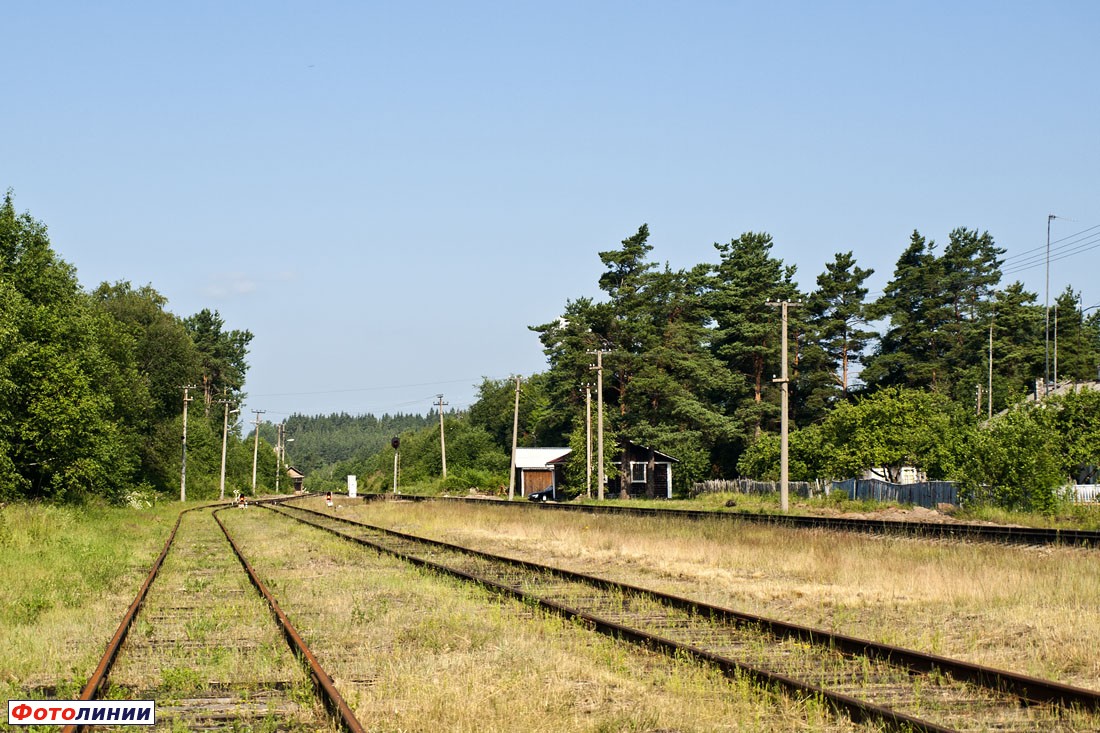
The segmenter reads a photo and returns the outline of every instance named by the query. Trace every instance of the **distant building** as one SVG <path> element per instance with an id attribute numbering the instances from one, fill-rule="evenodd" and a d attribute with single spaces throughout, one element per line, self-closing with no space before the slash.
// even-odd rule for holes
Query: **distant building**
<path id="1" fill-rule="evenodd" d="M 630 498 L 672 498 L 672 464 L 679 460 L 654 449 L 627 441 L 623 446 L 619 462 L 620 470 L 624 475 L 608 481 L 608 490 L 620 495 L 624 480 Z"/>
<path id="2" fill-rule="evenodd" d="M 546 489 L 553 488 L 556 496 L 557 489 L 563 481 L 563 464 L 558 462 L 570 453 L 571 448 L 516 448 L 516 484 L 522 497 Z"/>
<path id="3" fill-rule="evenodd" d="M 304 474 L 292 466 L 286 468 L 286 474 L 292 481 L 295 493 L 302 493 L 303 490 Z"/>
<path id="4" fill-rule="evenodd" d="M 878 467 L 867 469 L 860 478 L 867 480 L 871 479 L 903 485 L 925 482 L 928 480 L 925 472 L 913 466 L 901 466 L 892 468 Z"/>

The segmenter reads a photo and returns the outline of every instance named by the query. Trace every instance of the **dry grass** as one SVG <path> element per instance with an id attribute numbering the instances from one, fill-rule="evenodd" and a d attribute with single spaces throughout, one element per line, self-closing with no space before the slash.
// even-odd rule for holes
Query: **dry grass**
<path id="1" fill-rule="evenodd" d="M 942 542 L 787 529 L 719 520 L 703 521 L 618 517 L 450 503 L 350 503 L 339 512 L 394 528 L 650 586 L 737 609 L 982 663 L 1100 690 L 1100 552 L 1066 548 L 1029 548 Z"/>
<path id="2" fill-rule="evenodd" d="M 732 730 L 759 731 L 860 730 L 845 720 L 836 720 L 815 703 L 797 703 L 758 690 L 743 681 L 731 683 L 712 670 L 636 650 L 511 601 L 497 599 L 476 588 L 414 570 L 407 565 L 268 512 L 247 512 L 229 515 L 226 521 L 265 580 L 270 580 L 281 602 L 369 731 L 709 731 Z"/>

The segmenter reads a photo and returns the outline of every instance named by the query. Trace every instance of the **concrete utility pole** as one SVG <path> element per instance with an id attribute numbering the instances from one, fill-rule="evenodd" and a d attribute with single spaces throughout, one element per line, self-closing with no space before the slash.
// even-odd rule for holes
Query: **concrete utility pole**
<path id="1" fill-rule="evenodd" d="M 604 430 L 603 389 L 603 372 L 602 355 L 609 352 L 599 349 L 586 352 L 597 356 L 597 364 L 589 368 L 597 372 L 597 478 L 598 500 L 604 500 L 605 476 L 604 449 Z"/>
<path id="2" fill-rule="evenodd" d="M 259 439 L 258 428 L 260 424 L 260 420 L 259 415 L 263 414 L 267 411 L 254 409 L 251 411 L 255 414 L 254 423 L 254 431 L 255 435 L 252 477 L 252 493 L 255 495 L 257 484 L 257 471 L 258 443 Z"/>
<path id="3" fill-rule="evenodd" d="M 1054 324 L 1053 347 L 1053 384 L 1056 389 L 1058 382 L 1058 310 L 1057 303 L 1054 304 Z"/>
<path id="4" fill-rule="evenodd" d="M 592 493 L 592 426 L 591 403 L 591 384 L 585 384 L 586 394 L 586 497 L 591 499 Z"/>
<path id="5" fill-rule="evenodd" d="M 789 386 L 788 363 L 788 308 L 797 307 L 802 303 L 786 301 L 779 302 L 767 301 L 766 305 L 781 308 L 781 339 L 782 343 L 781 352 L 781 376 L 771 381 L 781 384 L 781 450 L 780 489 L 781 511 L 786 513 L 789 509 L 788 491 L 789 487 Z"/>
<path id="6" fill-rule="evenodd" d="M 186 470 L 187 448 L 187 434 L 188 404 L 193 398 L 189 397 L 189 390 L 193 388 L 198 388 L 194 385 L 186 385 L 182 387 L 184 392 L 183 399 L 182 442 L 181 475 L 181 485 L 180 502 L 186 502 Z"/>
<path id="7" fill-rule="evenodd" d="M 218 400 L 224 405 L 223 428 L 223 436 L 221 457 L 220 478 L 220 489 L 219 496 L 220 500 L 224 500 L 225 496 L 225 484 L 226 464 L 227 442 L 228 414 L 238 414 L 240 409 L 229 410 L 230 400 Z"/>
<path id="8" fill-rule="evenodd" d="M 279 495 L 280 481 L 280 476 L 282 465 L 282 454 L 285 429 L 285 422 L 276 425 L 277 430 L 275 451 L 277 461 L 275 479 L 275 493 Z"/>
<path id="9" fill-rule="evenodd" d="M 441 442 L 442 470 L 442 476 L 445 480 L 447 476 L 447 467 L 444 428 L 443 406 L 450 404 L 443 401 L 443 394 L 437 394 L 440 424 Z"/>
<path id="10" fill-rule="evenodd" d="M 991 419 L 993 412 L 993 318 L 991 317 L 989 332 L 989 347 L 988 370 L 988 418 Z"/>
<path id="11" fill-rule="evenodd" d="M 508 496 L 509 500 L 514 499 L 515 489 L 516 459 L 518 440 L 518 418 L 521 377 L 516 375 L 515 380 L 515 388 L 514 411 L 511 455 L 509 481 Z"/>
<path id="12" fill-rule="evenodd" d="M 1050 311 L 1049 300 L 1050 278 L 1050 235 L 1051 221 L 1058 217 L 1049 213 L 1047 222 L 1046 265 L 1045 304 L 1045 383 L 1044 394 L 1049 395 L 1051 387 L 1050 358 Z"/>

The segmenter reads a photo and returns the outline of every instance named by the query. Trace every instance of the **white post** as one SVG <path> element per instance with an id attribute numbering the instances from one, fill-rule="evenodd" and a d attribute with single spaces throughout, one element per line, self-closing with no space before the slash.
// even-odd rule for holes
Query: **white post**
<path id="1" fill-rule="evenodd" d="M 514 499 L 515 489 L 516 459 L 518 440 L 518 417 L 519 401 L 521 377 L 515 376 L 515 391 L 512 446 L 510 468 L 508 496 L 509 500 Z"/>
<path id="2" fill-rule="evenodd" d="M 586 497 L 591 499 L 592 493 L 591 488 L 592 476 L 592 436 L 591 403 L 591 385 L 587 383 L 586 388 Z"/>
<path id="3" fill-rule="evenodd" d="M 182 448 L 181 471 L 181 481 L 180 502 L 186 502 L 186 469 L 187 447 L 187 432 L 188 404 L 193 399 L 189 397 L 189 386 L 184 386 L 182 429 Z"/>

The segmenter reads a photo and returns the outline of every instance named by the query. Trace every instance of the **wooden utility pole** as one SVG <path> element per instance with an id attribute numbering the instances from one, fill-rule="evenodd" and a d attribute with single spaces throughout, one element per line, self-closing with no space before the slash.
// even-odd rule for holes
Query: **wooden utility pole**
<path id="1" fill-rule="evenodd" d="M 592 426 L 591 403 L 591 384 L 585 384 L 586 392 L 586 497 L 591 499 L 592 493 Z"/>
<path id="2" fill-rule="evenodd" d="M 786 513 L 789 509 L 789 386 L 788 361 L 788 308 L 800 306 L 801 302 L 780 301 L 782 302 L 767 301 L 766 305 L 781 308 L 781 374 L 779 378 L 771 380 L 780 384 L 781 388 L 781 455 L 780 478 L 780 495 L 781 511 Z"/>
<path id="3" fill-rule="evenodd" d="M 514 411 L 511 456 L 508 495 L 509 501 L 514 498 L 515 489 L 516 457 L 518 441 L 518 418 L 521 377 L 516 375 L 515 380 L 515 388 Z"/>
<path id="4" fill-rule="evenodd" d="M 443 401 L 443 394 L 437 394 L 440 424 L 441 442 L 442 472 L 442 476 L 445 480 L 447 476 L 446 450 L 445 445 L 443 406 L 450 404 Z"/>
<path id="5" fill-rule="evenodd" d="M 597 372 L 597 478 L 598 500 L 604 500 L 605 478 L 604 447 L 604 430 L 603 389 L 603 371 L 602 356 L 606 351 L 598 349 L 586 352 L 597 356 L 597 364 L 589 368 Z"/>
<path id="6" fill-rule="evenodd" d="M 257 484 L 257 470 L 258 448 L 258 443 L 259 439 L 258 428 L 260 424 L 260 420 L 259 415 L 263 414 L 267 411 L 254 409 L 251 411 L 255 414 L 254 423 L 254 431 L 255 435 L 254 448 L 254 454 L 252 476 L 252 493 L 255 495 Z"/>
<path id="7" fill-rule="evenodd" d="M 187 437 L 188 403 L 194 399 L 189 396 L 189 390 L 195 386 L 187 385 L 181 388 L 184 390 L 183 403 L 182 434 L 181 482 L 180 502 L 186 502 L 186 473 L 187 451 Z"/>

